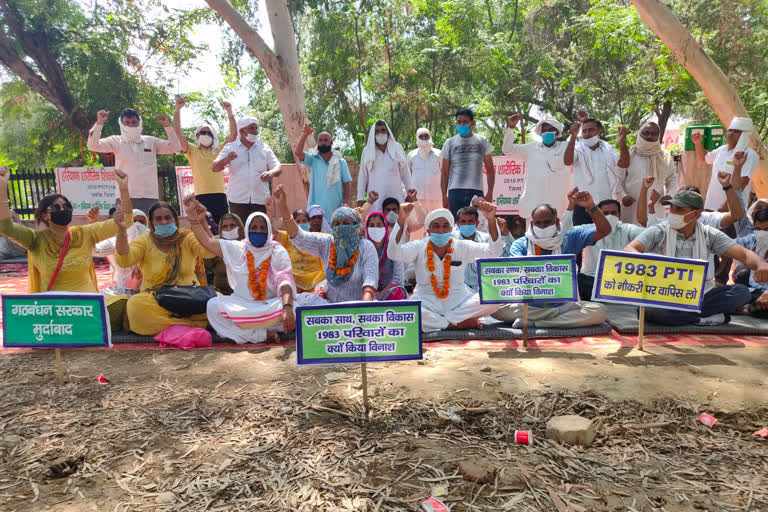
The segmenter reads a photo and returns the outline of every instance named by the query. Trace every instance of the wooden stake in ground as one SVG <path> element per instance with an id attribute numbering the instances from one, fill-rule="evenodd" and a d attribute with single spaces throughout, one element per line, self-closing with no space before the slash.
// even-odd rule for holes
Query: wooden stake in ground
<path id="1" fill-rule="evenodd" d="M 363 401 L 364 409 L 366 417 L 368 416 L 369 412 L 368 394 L 367 377 L 367 367 L 366 363 L 361 363 L 362 387 L 363 397 Z"/>
<path id="2" fill-rule="evenodd" d="M 62 360 L 61 355 L 61 350 L 58 348 L 54 348 L 56 363 L 56 373 L 57 379 L 59 383 L 63 382 L 63 378 L 64 376 Z"/>
<path id="3" fill-rule="evenodd" d="M 527 303 L 523 303 L 523 325 L 522 329 L 523 337 L 523 345 L 526 349 L 528 346 L 528 317 L 529 307 Z"/>
<path id="4" fill-rule="evenodd" d="M 644 327 L 645 319 L 645 307 L 641 306 L 639 310 L 639 317 L 638 340 L 638 349 L 642 351 L 644 350 L 643 347 Z"/>

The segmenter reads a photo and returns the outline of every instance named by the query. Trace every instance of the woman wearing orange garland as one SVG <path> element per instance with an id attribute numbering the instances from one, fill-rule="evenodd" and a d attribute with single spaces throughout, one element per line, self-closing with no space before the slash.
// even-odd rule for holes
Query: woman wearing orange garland
<path id="1" fill-rule="evenodd" d="M 361 239 L 361 219 L 355 211 L 347 207 L 339 207 L 331 217 L 332 237 L 299 229 L 290 212 L 282 186 L 281 184 L 273 192 L 287 232 L 291 238 L 291 243 L 298 249 L 320 258 L 325 267 L 327 301 L 333 303 L 350 301 L 373 300 L 379 281 L 379 260 L 377 252 L 371 241 L 365 238 Z M 327 302 L 317 295 L 303 293 L 297 297 L 303 305 L 317 305 Z"/>
<path id="2" fill-rule="evenodd" d="M 398 221 L 391 234 L 388 250 L 389 258 L 404 264 L 415 263 L 416 285 L 411 300 L 421 300 L 422 331 L 453 329 L 480 328 L 479 317 L 494 313 L 500 306 L 493 304 L 480 304 L 478 294 L 473 292 L 464 282 L 465 266 L 479 258 L 500 257 L 502 246 L 495 218 L 495 204 L 483 201 L 478 206 L 488 219 L 491 242 L 483 243 L 452 238 L 451 233 L 455 220 L 448 209 L 434 210 L 427 215 L 424 224 L 429 234 L 429 238 L 402 243 L 403 227 L 414 206 L 412 202 L 401 204 Z"/>
<path id="3" fill-rule="evenodd" d="M 259 212 L 252 213 L 245 222 L 246 237 L 243 241 L 213 238 L 197 219 L 206 210 L 192 195 L 184 199 L 186 211 L 198 213 L 190 215 L 191 229 L 202 246 L 223 260 L 230 280 L 234 284 L 232 295 L 220 295 L 208 301 L 207 310 L 208 321 L 218 334 L 239 344 L 264 342 L 269 335 L 273 340 L 277 340 L 277 332 L 289 332 L 295 327 L 294 298 L 296 292 L 290 258 L 286 250 L 278 243 L 273 241 L 270 220 L 266 214 Z"/>

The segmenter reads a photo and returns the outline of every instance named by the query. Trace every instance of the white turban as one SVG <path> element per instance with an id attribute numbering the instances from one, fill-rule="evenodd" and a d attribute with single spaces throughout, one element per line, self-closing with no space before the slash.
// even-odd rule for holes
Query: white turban
<path id="1" fill-rule="evenodd" d="M 430 130 L 424 127 L 420 127 L 419 129 L 418 127 L 416 134 L 417 138 L 424 134 L 430 135 L 430 139 L 431 137 L 431 135 Z"/>
<path id="2" fill-rule="evenodd" d="M 237 127 L 238 131 L 252 124 L 256 124 L 258 127 L 259 123 L 258 119 L 254 117 L 247 116 L 242 118 L 237 121 Z"/>
<path id="3" fill-rule="evenodd" d="M 744 132 L 751 132 L 753 129 L 753 123 L 750 118 L 738 117 L 734 117 L 731 122 L 728 128 L 730 130 L 738 130 Z"/>
<path id="4" fill-rule="evenodd" d="M 445 218 L 449 223 L 452 230 L 455 223 L 454 218 L 450 210 L 444 208 L 440 208 L 432 211 L 426 216 L 424 223 L 425 228 L 429 229 L 430 224 L 435 220 L 441 218 Z"/>
<path id="5" fill-rule="evenodd" d="M 142 210 L 138 209 L 133 209 L 132 212 L 132 217 L 141 216 L 145 218 L 145 220 L 147 220 L 147 216 Z"/>
<path id="6" fill-rule="evenodd" d="M 537 135 L 541 135 L 542 129 L 543 124 L 548 124 L 556 128 L 558 133 L 558 138 L 562 133 L 564 128 L 563 124 L 553 117 L 549 116 L 542 119 L 535 125 L 533 130 Z"/>

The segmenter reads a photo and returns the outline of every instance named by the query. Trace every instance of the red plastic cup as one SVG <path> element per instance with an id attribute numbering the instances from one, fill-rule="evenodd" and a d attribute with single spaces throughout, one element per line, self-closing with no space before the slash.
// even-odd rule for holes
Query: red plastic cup
<path id="1" fill-rule="evenodd" d="M 97 378 L 97 383 L 102 384 L 110 384 L 111 382 L 111 381 L 105 378 L 103 374 L 99 374 L 99 375 Z"/>
<path id="2" fill-rule="evenodd" d="M 520 444 L 532 444 L 533 438 L 533 433 L 529 430 L 520 431 L 515 429 L 514 436 L 515 443 Z"/>
<path id="3" fill-rule="evenodd" d="M 753 435 L 759 437 L 764 438 L 768 438 L 768 428 L 763 428 L 754 433 Z"/>
<path id="4" fill-rule="evenodd" d="M 705 413 L 702 413 L 700 417 L 698 419 L 699 422 L 710 428 L 717 422 L 717 419 L 712 416 Z"/>
<path id="5" fill-rule="evenodd" d="M 446 505 L 441 501 L 433 497 L 431 497 L 422 502 L 421 507 L 422 511 L 427 512 L 450 512 Z"/>

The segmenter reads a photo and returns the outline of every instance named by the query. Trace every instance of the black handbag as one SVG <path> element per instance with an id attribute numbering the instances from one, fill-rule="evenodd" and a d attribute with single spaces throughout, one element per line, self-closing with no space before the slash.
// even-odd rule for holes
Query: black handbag
<path id="1" fill-rule="evenodd" d="M 174 314 L 177 317 L 188 317 L 192 315 L 205 313 L 207 309 L 207 302 L 212 298 L 217 296 L 214 286 L 194 286 L 164 285 L 155 291 L 155 296 L 160 306 Z"/>

